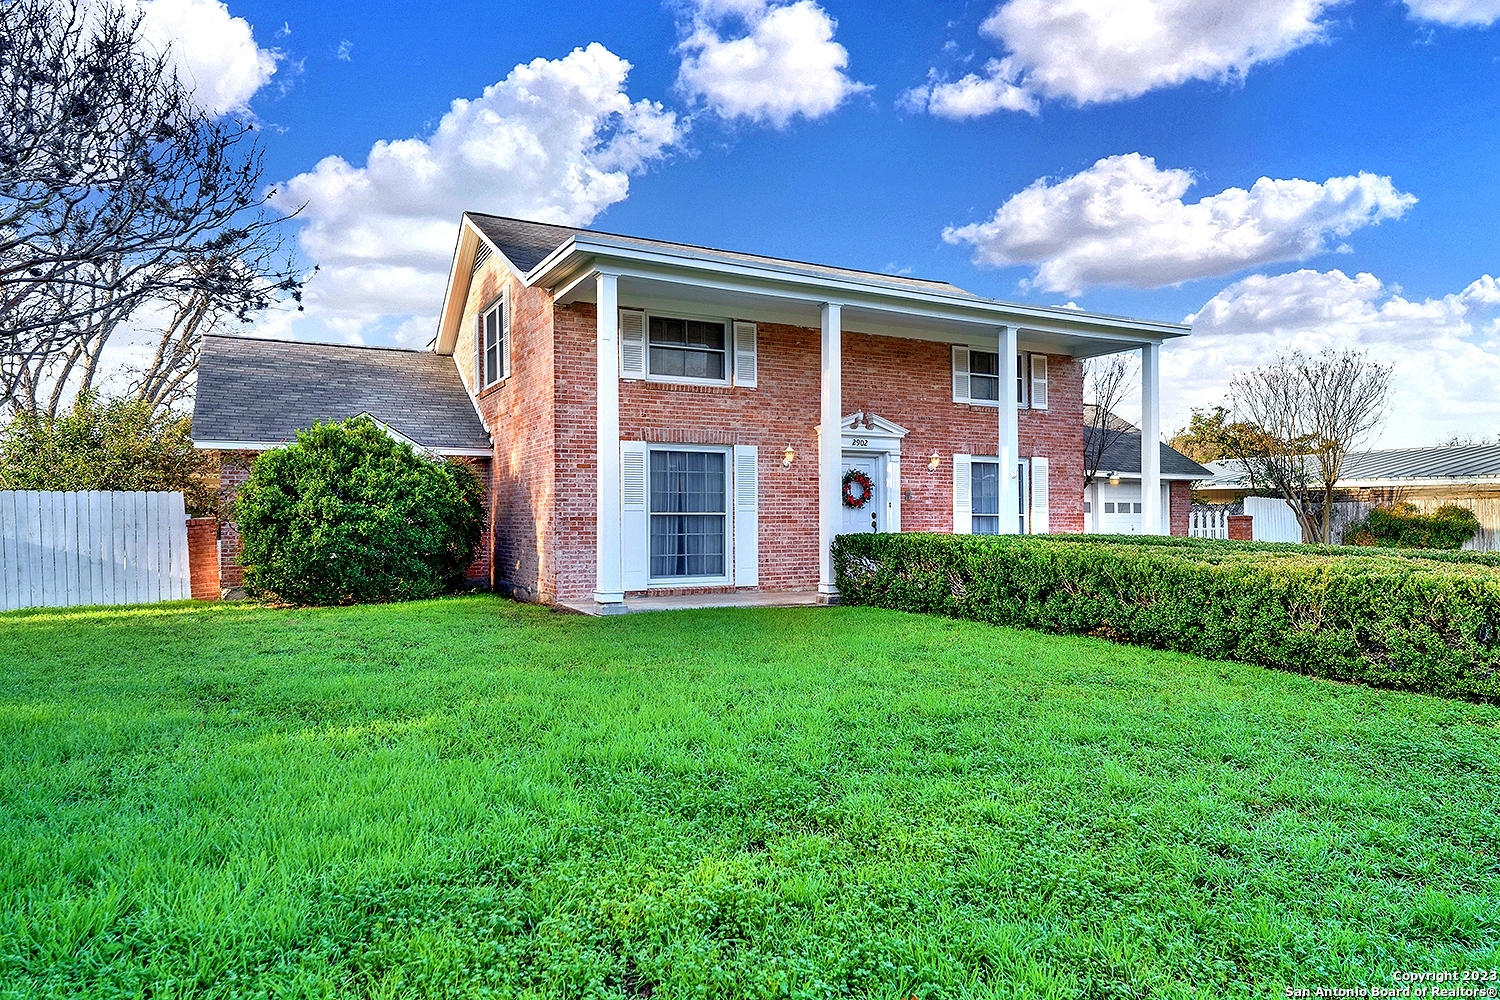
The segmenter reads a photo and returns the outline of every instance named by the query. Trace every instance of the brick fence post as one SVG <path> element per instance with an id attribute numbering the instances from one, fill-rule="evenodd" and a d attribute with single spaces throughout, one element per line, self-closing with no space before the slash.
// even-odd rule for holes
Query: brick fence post
<path id="1" fill-rule="evenodd" d="M 187 523 L 191 595 L 194 600 L 219 600 L 221 596 L 218 545 L 218 521 L 214 518 L 188 518 Z"/>
<path id="2" fill-rule="evenodd" d="M 1249 515 L 1228 515 L 1228 536 L 1229 540 L 1253 541 L 1253 517 Z"/>

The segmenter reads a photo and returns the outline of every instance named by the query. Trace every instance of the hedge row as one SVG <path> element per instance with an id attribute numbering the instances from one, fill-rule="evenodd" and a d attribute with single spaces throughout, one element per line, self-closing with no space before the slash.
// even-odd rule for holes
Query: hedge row
<path id="1" fill-rule="evenodd" d="M 1129 643 L 1269 666 L 1315 676 L 1477 700 L 1500 701 L 1500 574 L 1477 560 L 1422 558 L 1387 550 L 1286 547 L 1189 540 L 1103 540 L 1099 536 L 989 537 L 928 534 L 862 534 L 837 537 L 833 548 L 839 594 L 845 603 L 951 616 L 1060 633 L 1091 635 Z"/>

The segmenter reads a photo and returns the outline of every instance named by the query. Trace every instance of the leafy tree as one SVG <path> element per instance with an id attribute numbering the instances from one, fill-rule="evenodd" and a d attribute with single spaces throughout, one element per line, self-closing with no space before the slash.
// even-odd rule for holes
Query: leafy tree
<path id="1" fill-rule="evenodd" d="M 172 68 L 169 53 L 151 45 L 142 34 L 140 12 L 112 0 L 3 0 L 0 4 L 0 403 L 17 403 L 35 414 L 56 415 L 66 407 L 69 393 L 93 388 L 104 348 L 115 330 L 143 310 L 166 317 L 157 356 L 133 383 L 132 393 L 162 408 L 178 400 L 195 364 L 201 334 L 225 317 L 246 320 L 285 296 L 299 297 L 301 281 L 281 255 L 280 214 L 266 210 L 271 193 L 262 184 L 262 155 L 249 122 L 210 117 Z"/>
<path id="2" fill-rule="evenodd" d="M 417 454 L 410 445 L 393 439 L 368 417 L 358 417 L 339 423 L 319 424 L 299 434 L 295 443 L 260 455 L 234 501 L 234 518 L 243 542 L 241 557 L 247 591 L 254 596 L 290 603 L 328 605 L 423 598 L 461 586 L 484 527 L 483 485 L 468 464 L 430 460 Z"/>
<path id="3" fill-rule="evenodd" d="M 1172 448 L 1200 463 L 1228 460 L 1244 461 L 1267 454 L 1272 450 L 1272 443 L 1262 429 L 1248 422 L 1234 420 L 1226 407 L 1219 405 L 1209 410 L 1193 408 L 1188 426 L 1175 433 L 1168 442 Z"/>
<path id="4" fill-rule="evenodd" d="M 190 437 L 190 416 L 157 410 L 149 403 L 135 399 L 100 400 L 94 392 L 81 393 L 69 414 L 54 417 L 21 411 L 0 432 L 0 489 L 64 491 L 182 491 L 189 516 L 218 516 L 217 463 L 211 454 L 195 449 Z"/>

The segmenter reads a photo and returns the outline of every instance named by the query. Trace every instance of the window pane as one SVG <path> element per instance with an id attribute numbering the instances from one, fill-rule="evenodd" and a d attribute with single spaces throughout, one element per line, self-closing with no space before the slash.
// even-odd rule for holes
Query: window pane
<path id="1" fill-rule="evenodd" d="M 699 321 L 687 321 L 687 344 L 712 350 L 723 351 L 725 346 L 725 329 L 724 324 Z"/>
<path id="2" fill-rule="evenodd" d="M 999 515 L 999 490 L 998 463 L 990 462 L 973 462 L 971 466 L 971 514 L 976 515 Z M 994 533 L 998 533 L 998 519 L 996 525 Z M 978 527 L 970 529 L 978 533 Z"/>
<path id="3" fill-rule="evenodd" d="M 653 375 L 723 381 L 726 370 L 726 337 L 725 324 L 693 320 L 684 320 L 652 316 L 649 321 L 649 372 Z"/>
<path id="4" fill-rule="evenodd" d="M 649 323 L 649 340 L 652 345 L 662 344 L 673 345 L 687 345 L 687 325 L 686 321 L 674 319 L 652 316 Z"/>
<path id="5" fill-rule="evenodd" d="M 998 377 L 988 376 L 978 376 L 971 374 L 970 379 L 970 398 L 980 400 L 993 400 L 998 401 L 1000 380 Z"/>
<path id="6" fill-rule="evenodd" d="M 973 534 L 984 535 L 999 535 L 999 516 L 973 516 L 971 530 Z"/>
<path id="7" fill-rule="evenodd" d="M 995 376 L 999 376 L 998 354 L 971 350 L 970 355 L 970 374 Z"/>
<path id="8" fill-rule="evenodd" d="M 1114 514 L 1115 512 L 1116 506 L 1114 502 L 1104 502 L 1104 513 Z"/>
<path id="9" fill-rule="evenodd" d="M 498 380 L 502 374 L 499 370 L 499 308 L 495 308 L 484 315 L 484 324 L 483 383 L 487 385 Z"/>

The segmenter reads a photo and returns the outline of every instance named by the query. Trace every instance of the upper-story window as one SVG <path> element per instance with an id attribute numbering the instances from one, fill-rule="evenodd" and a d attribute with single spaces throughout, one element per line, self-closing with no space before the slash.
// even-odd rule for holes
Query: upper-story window
<path id="1" fill-rule="evenodd" d="M 505 299 L 501 298 L 481 314 L 477 334 L 479 386 L 484 389 L 509 376 L 510 361 L 508 315 Z"/>
<path id="2" fill-rule="evenodd" d="M 1000 354 L 956 345 L 952 350 L 953 401 L 983 405 L 998 405 L 1001 398 L 1001 384 L 1004 378 L 1000 365 Z M 1048 357 L 1041 353 L 1022 352 L 1017 354 L 1015 396 L 1018 407 L 1032 409 L 1046 409 L 1048 400 Z"/>
<path id="3" fill-rule="evenodd" d="M 721 382 L 726 380 L 726 323 L 653 316 L 649 316 L 649 375 L 658 377 L 701 379 Z"/>
<path id="4" fill-rule="evenodd" d="M 998 401 L 1000 397 L 1000 373 L 998 353 L 970 350 L 969 355 L 969 376 L 970 398 L 977 401 Z"/>

